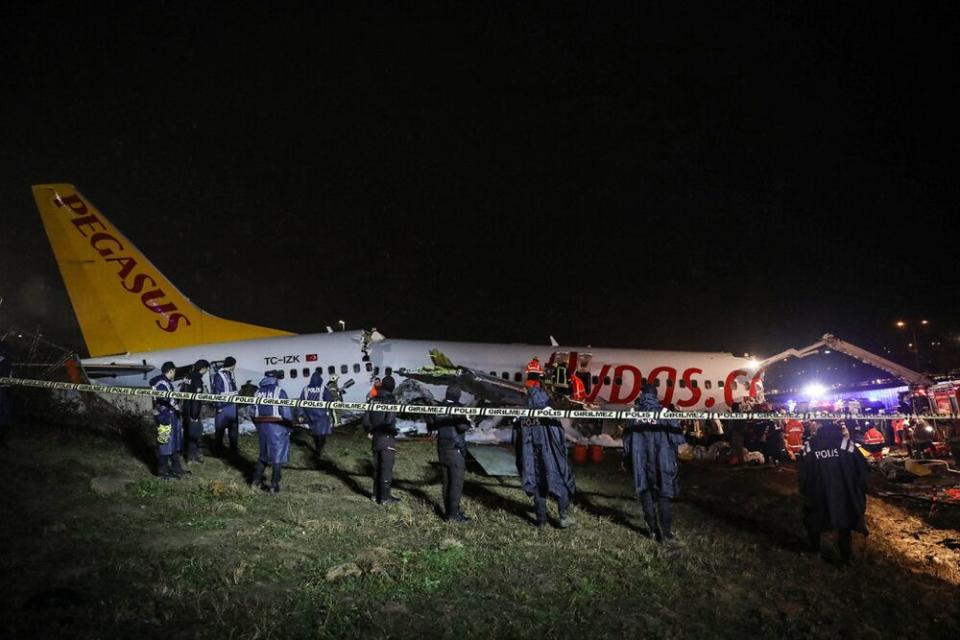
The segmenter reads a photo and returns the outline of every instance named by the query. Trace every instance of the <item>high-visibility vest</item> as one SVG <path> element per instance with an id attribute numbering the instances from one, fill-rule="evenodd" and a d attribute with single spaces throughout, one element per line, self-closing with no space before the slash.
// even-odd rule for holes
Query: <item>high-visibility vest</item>
<path id="1" fill-rule="evenodd" d="M 864 434 L 864 445 L 876 445 L 883 444 L 885 440 L 883 435 L 880 431 L 873 427 L 872 427 Z"/>
<path id="2" fill-rule="evenodd" d="M 585 386 L 582 380 L 578 376 L 573 376 L 570 378 L 571 386 L 571 398 L 574 400 L 584 400 L 586 396 Z"/>
<path id="3" fill-rule="evenodd" d="M 785 433 L 786 448 L 794 453 L 798 453 L 802 449 L 804 429 L 802 423 L 797 420 L 788 420 L 786 424 Z"/>
<path id="4" fill-rule="evenodd" d="M 893 428 L 894 436 L 894 443 L 898 445 L 903 443 L 904 422 L 901 418 L 900 420 L 894 420 L 892 424 Z"/>
<path id="5" fill-rule="evenodd" d="M 525 367 L 525 371 L 528 375 L 531 373 L 543 374 L 543 370 L 542 366 L 537 358 L 533 358 Z"/>

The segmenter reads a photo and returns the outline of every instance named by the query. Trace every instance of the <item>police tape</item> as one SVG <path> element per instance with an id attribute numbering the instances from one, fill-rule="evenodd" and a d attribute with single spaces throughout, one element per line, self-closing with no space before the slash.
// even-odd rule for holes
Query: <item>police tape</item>
<path id="1" fill-rule="evenodd" d="M 656 411 L 569 409 L 530 409 L 519 407 L 464 407 L 458 406 L 319 401 L 285 398 L 255 397 L 239 395 L 223 395 L 177 391 L 160 391 L 146 387 L 127 387 L 13 378 L 0 378 L 0 386 L 15 386 L 129 396 L 144 396 L 154 398 L 255 405 L 281 406 L 305 409 L 327 409 L 362 412 L 372 411 L 430 415 L 462 415 L 470 417 L 535 417 L 602 420 L 644 420 L 665 419 L 688 420 L 796 420 L 807 421 L 852 420 L 888 421 L 918 419 L 933 420 L 959 420 L 959 414 L 873 414 L 822 412 L 783 413 L 771 412 L 727 412 L 671 411 L 664 409 Z"/>

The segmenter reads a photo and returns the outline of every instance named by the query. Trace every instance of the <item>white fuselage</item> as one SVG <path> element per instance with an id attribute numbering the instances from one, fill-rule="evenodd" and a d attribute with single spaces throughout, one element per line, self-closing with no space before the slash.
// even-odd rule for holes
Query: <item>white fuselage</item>
<path id="1" fill-rule="evenodd" d="M 601 404 L 624 405 L 632 403 L 639 393 L 643 381 L 650 378 L 658 386 L 660 400 L 681 410 L 730 411 L 730 405 L 762 390 L 762 379 L 754 361 L 724 353 L 620 349 L 386 339 L 370 343 L 365 361 L 362 346 L 362 331 L 352 331 L 205 344 L 174 349 L 85 359 L 81 365 L 91 369 L 99 365 L 146 365 L 154 367 L 152 372 L 95 379 L 101 385 L 145 386 L 165 361 L 172 361 L 179 367 L 185 367 L 202 358 L 216 364 L 232 355 L 237 361 L 235 376 L 238 385 L 258 383 L 266 370 L 280 370 L 285 372 L 280 384 L 290 397 L 297 397 L 317 367 L 321 368 L 326 381 L 332 372 L 340 377 L 340 385 L 352 377 L 357 384 L 345 392 L 344 401 L 364 401 L 374 376 L 393 372 L 398 384 L 403 380 L 394 373 L 402 369 L 415 370 L 431 364 L 429 350 L 439 348 L 453 363 L 517 382 L 522 382 L 525 364 L 535 355 L 545 364 L 553 352 L 569 353 L 569 362 L 575 365 L 581 355 L 589 354 L 593 383 L 588 399 Z"/>

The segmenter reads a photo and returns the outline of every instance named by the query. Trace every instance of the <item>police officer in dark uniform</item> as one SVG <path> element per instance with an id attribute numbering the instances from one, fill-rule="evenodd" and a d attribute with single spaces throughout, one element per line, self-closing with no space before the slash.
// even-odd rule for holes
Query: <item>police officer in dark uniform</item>
<path id="1" fill-rule="evenodd" d="M 323 450 L 328 437 L 332 432 L 330 411 L 326 409 L 305 408 L 300 410 L 302 418 L 309 424 L 310 432 L 315 445 L 314 458 L 318 465 L 320 464 Z M 332 401 L 334 397 L 333 392 L 323 384 L 322 370 L 318 367 L 313 373 L 307 386 L 302 389 L 300 396 L 300 400 L 321 401 Z"/>
<path id="2" fill-rule="evenodd" d="M 837 531 L 840 554 L 844 564 L 849 563 L 852 553 L 851 531 L 857 531 L 867 536 L 864 518 L 866 503 L 866 482 L 868 470 L 865 458 L 858 445 L 842 433 L 840 425 L 833 421 L 821 425 L 812 439 L 804 445 L 799 466 L 799 487 L 803 500 L 803 520 L 812 550 L 819 550 L 821 534 L 828 531 Z"/>
<path id="3" fill-rule="evenodd" d="M 762 449 L 766 462 L 775 465 L 781 464 L 783 460 L 784 450 L 784 446 L 783 427 L 780 421 L 763 418 L 756 422 L 757 426 L 762 430 L 761 440 L 763 444 Z M 763 403 L 757 407 L 758 412 L 771 413 L 771 408 L 767 403 Z"/>
<path id="4" fill-rule="evenodd" d="M 201 414 L 202 402 L 194 400 L 185 400 L 183 406 L 184 431 L 186 442 L 186 458 L 188 463 L 202 463 L 204 459 L 201 442 L 203 434 L 203 428 L 201 420 Z M 206 393 L 203 377 L 207 374 L 210 366 L 208 360 L 200 359 L 195 364 L 183 390 L 192 393 Z"/>
<path id="5" fill-rule="evenodd" d="M 547 523 L 547 498 L 550 494 L 557 499 L 560 529 L 572 526 L 575 522 L 566 515 L 575 489 L 575 480 L 569 464 L 562 424 L 554 418 L 536 418 L 520 418 L 514 421 L 514 441 L 518 471 L 521 477 L 521 486 L 526 493 L 533 498 L 536 514 L 536 525 L 540 527 Z M 528 407 L 532 409 L 548 408 L 549 397 L 536 381 L 527 388 Z"/>
<path id="6" fill-rule="evenodd" d="M 230 402 L 217 402 L 216 407 L 214 445 L 216 449 L 223 451 L 224 432 L 229 437 L 230 454 L 238 453 L 239 420 L 237 405 Z M 237 395 L 238 389 L 235 377 L 236 360 L 233 356 L 228 356 L 212 379 L 212 393 L 225 396 Z"/>
<path id="7" fill-rule="evenodd" d="M 293 419 L 293 410 L 287 406 L 259 404 L 254 419 L 258 434 L 259 452 L 251 487 L 255 491 L 260 489 L 266 465 L 271 465 L 271 483 L 269 489 L 270 494 L 279 494 L 282 468 L 289 460 L 290 438 Z M 281 372 L 274 370 L 266 371 L 255 395 L 257 398 L 280 399 L 287 399 L 287 393 L 278 386 Z"/>
<path id="8" fill-rule="evenodd" d="M 182 468 L 180 460 L 181 442 L 181 425 L 177 413 L 179 402 L 173 398 L 154 398 L 154 405 L 153 414 L 156 427 L 156 434 L 158 466 L 158 477 L 164 480 L 179 479 L 190 473 Z M 176 368 L 173 362 L 167 361 L 161 367 L 161 373 L 150 380 L 151 388 L 156 391 L 167 392 L 174 392 L 173 380 L 175 376 Z"/>
<path id="9" fill-rule="evenodd" d="M 685 441 L 678 421 L 662 419 L 628 420 L 623 436 L 624 456 L 632 471 L 636 495 L 640 501 L 649 536 L 660 542 L 676 541 L 672 529 L 672 502 L 679 492 L 679 472 L 677 458 L 677 447 Z M 661 410 L 656 387 L 648 383 L 642 387 L 641 395 L 634 401 L 636 411 L 653 412 Z"/>
<path id="10" fill-rule="evenodd" d="M 387 411 L 369 411 L 364 414 L 362 424 L 372 440 L 372 447 L 374 471 L 372 500 L 382 505 L 390 505 L 400 501 L 391 495 L 391 489 L 396 452 L 396 413 Z M 382 379 L 377 396 L 369 401 L 374 404 L 392 404 L 396 402 L 394 397 L 395 379 L 389 375 Z"/>
<path id="11" fill-rule="evenodd" d="M 464 434 L 471 426 L 465 415 L 451 415 L 434 418 L 428 426 L 428 430 L 437 432 L 437 446 L 443 489 L 443 501 L 446 521 L 463 523 L 471 520 L 460 509 L 460 501 L 462 497 L 466 463 L 465 459 L 467 448 Z M 446 390 L 443 406 L 452 407 L 460 407 L 461 389 L 456 385 L 449 385 Z"/>

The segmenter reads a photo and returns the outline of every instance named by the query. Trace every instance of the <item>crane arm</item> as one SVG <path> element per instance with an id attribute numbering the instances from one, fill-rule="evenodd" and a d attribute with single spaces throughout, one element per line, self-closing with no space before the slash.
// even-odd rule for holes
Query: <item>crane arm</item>
<path id="1" fill-rule="evenodd" d="M 865 363 L 889 373 L 912 386 L 929 386 L 934 384 L 933 380 L 924 374 L 919 373 L 838 338 L 827 332 L 819 341 L 801 349 L 788 349 L 759 363 L 758 369 L 762 369 L 775 362 L 791 357 L 802 358 L 817 353 L 820 349 L 825 347 L 845 354 Z"/>

